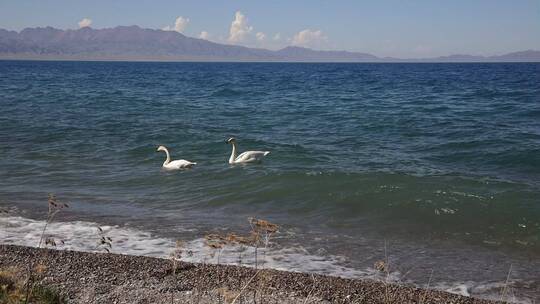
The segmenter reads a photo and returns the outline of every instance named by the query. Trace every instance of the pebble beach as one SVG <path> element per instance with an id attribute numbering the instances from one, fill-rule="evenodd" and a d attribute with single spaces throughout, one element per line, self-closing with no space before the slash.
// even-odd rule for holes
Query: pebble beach
<path id="1" fill-rule="evenodd" d="M 68 303 L 240 303 L 456 303 L 497 303 L 492 301 L 462 296 L 445 292 L 368 280 L 348 279 L 336 277 L 265 269 L 261 270 L 246 267 L 178 262 L 174 268 L 172 260 L 158 258 L 102 253 L 92 253 L 62 250 L 42 249 L 11 245 L 0 245 L 0 269 L 12 269 L 24 277 L 29 265 L 39 263 L 45 271 L 36 276 L 39 283 L 56 289 L 67 299 Z"/>

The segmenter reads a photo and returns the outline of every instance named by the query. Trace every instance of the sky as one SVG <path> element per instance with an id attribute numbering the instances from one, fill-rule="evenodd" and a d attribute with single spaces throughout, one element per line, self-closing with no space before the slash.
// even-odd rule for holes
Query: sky
<path id="1" fill-rule="evenodd" d="M 63 29 L 76 29 L 87 26 L 98 29 L 126 25 L 136 25 L 147 28 L 179 31 L 188 36 L 207 39 L 215 42 L 273 49 L 293 45 L 326 50 L 345 50 L 369 53 L 379 56 L 387 56 L 405 58 L 422 58 L 454 54 L 495 55 L 530 49 L 540 50 L 540 0 L 449 0 L 445 1 L 411 0 L 276 0 L 269 1 L 247 0 L 101 0 L 86 1 L 71 0 L 0 0 L 0 28 L 19 31 L 27 27 L 50 26 Z"/>

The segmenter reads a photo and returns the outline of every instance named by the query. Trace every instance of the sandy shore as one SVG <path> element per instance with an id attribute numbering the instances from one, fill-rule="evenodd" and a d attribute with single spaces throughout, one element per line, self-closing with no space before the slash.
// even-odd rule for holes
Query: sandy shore
<path id="1" fill-rule="evenodd" d="M 236 297 L 236 303 L 437 303 L 495 303 L 490 301 L 460 296 L 444 292 L 364 280 L 357 280 L 272 270 L 257 270 L 250 268 L 234 266 L 194 264 L 179 262 L 174 274 L 171 260 L 146 257 L 113 254 L 50 250 L 8 245 L 0 245 L 0 269 L 15 268 L 24 274 L 30 261 L 42 260 L 47 269 L 40 275 L 39 280 L 45 285 L 54 287 L 66 295 L 70 303 L 232 303 Z"/>

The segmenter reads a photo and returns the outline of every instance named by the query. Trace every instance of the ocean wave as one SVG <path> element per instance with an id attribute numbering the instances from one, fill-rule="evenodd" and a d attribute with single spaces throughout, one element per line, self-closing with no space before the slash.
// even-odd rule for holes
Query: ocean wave
<path id="1" fill-rule="evenodd" d="M 223 88 L 212 92 L 211 96 L 214 97 L 233 97 L 241 95 L 245 93 L 239 90 L 236 90 L 228 88 Z"/>
<path id="2" fill-rule="evenodd" d="M 406 278 L 406 275 L 396 270 L 384 273 L 370 267 L 361 270 L 345 266 L 348 262 L 343 256 L 312 254 L 302 247 L 275 247 L 271 245 L 267 248 L 258 248 L 256 261 L 254 247 L 237 245 L 227 245 L 220 250 L 213 249 L 206 245 L 204 238 L 196 238 L 183 242 L 181 259 L 185 262 L 237 265 L 252 267 L 267 268 L 288 271 L 319 274 L 358 279 L 369 279 L 401 284 L 415 284 Z M 57 245 L 56 250 L 69 250 L 91 252 L 103 252 L 103 248 L 100 244 L 101 235 L 104 235 L 112 238 L 112 244 L 111 253 L 164 258 L 169 258 L 176 248 L 176 240 L 161 237 L 134 228 L 115 225 L 101 225 L 95 222 L 79 221 L 70 222 L 53 222 L 48 224 L 45 237 L 54 238 Z M 35 247 L 39 244 L 45 221 L 31 219 L 18 216 L 2 216 L 0 220 L 0 244 L 10 244 Z M 497 300 L 498 294 L 504 283 L 476 282 L 438 282 L 429 287 L 436 289 L 467 296 L 475 295 Z M 513 297 L 509 302 L 516 303 L 533 303 L 527 299 Z M 98 227 L 102 230 L 101 234 Z"/>
<path id="3" fill-rule="evenodd" d="M 102 225 L 93 222 L 79 221 L 71 222 L 53 222 L 48 224 L 45 237 L 54 239 L 58 246 L 54 249 L 92 252 L 100 252 L 104 250 L 100 245 L 101 236 L 103 235 L 113 238 L 111 252 L 121 254 L 168 258 L 175 249 L 176 240 L 157 236 L 150 233 L 129 227 Z M 345 261 L 343 257 L 337 256 L 320 256 L 311 254 L 301 247 L 289 248 L 258 248 L 258 267 L 300 272 L 311 272 L 350 278 L 367 277 L 378 277 L 377 271 L 371 270 L 362 271 L 344 266 Z M 249 266 L 255 267 L 255 248 L 248 246 L 226 246 L 218 255 L 216 251 L 205 245 L 205 238 L 197 238 L 190 240 L 185 240 L 182 250 L 191 254 L 183 256 L 182 260 L 189 262 L 202 263 L 214 263 Z M 0 218 L 0 243 L 35 247 L 39 244 L 45 221 L 31 219 L 18 216 L 5 216 Z M 104 234 L 100 234 L 98 227 L 102 230 Z"/>

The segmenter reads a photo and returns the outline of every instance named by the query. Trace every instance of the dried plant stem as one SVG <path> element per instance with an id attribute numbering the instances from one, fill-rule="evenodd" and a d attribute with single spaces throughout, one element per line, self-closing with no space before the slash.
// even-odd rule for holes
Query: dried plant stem
<path id="1" fill-rule="evenodd" d="M 430 277 L 429 277 L 427 285 L 422 297 L 421 296 L 419 304 L 422 304 L 426 298 L 427 296 L 428 289 L 429 289 L 433 274 L 434 270 L 432 268 L 430 275 Z"/>
<path id="2" fill-rule="evenodd" d="M 25 285 L 26 285 L 25 299 L 24 304 L 28 303 L 28 301 L 31 295 L 31 290 L 34 283 L 34 276 L 32 272 L 32 268 L 33 269 L 35 264 L 35 260 L 33 258 L 32 260 L 28 266 L 29 266 L 28 270 L 29 274 L 28 278 Z M 40 236 L 40 239 L 38 244 L 38 248 L 41 248 L 41 246 L 43 242 L 48 225 L 52 220 L 52 219 L 56 213 L 55 211 L 51 214 L 50 210 L 46 221 Z"/>
<path id="3" fill-rule="evenodd" d="M 500 300 L 501 302 L 505 302 L 505 301 L 507 294 L 508 284 L 512 269 L 512 265 L 513 267 L 512 263 L 509 268 L 509 269 L 504 286 L 502 290 Z"/>
<path id="4" fill-rule="evenodd" d="M 267 231 L 265 231 L 265 239 L 264 246 L 263 257 L 262 266 L 264 269 L 265 262 L 266 264 L 267 255 L 267 251 L 269 247 L 270 243 L 270 238 L 272 234 Z"/>
<path id="5" fill-rule="evenodd" d="M 49 215 L 46 221 L 41 234 L 40 237 L 39 243 L 38 244 L 38 248 L 41 248 L 41 244 L 42 245 L 46 230 L 50 221 L 52 220 L 52 216 L 50 215 Z M 54 214 L 53 215 L 54 217 Z"/>
<path id="6" fill-rule="evenodd" d="M 306 304 L 308 300 L 315 288 L 316 281 L 313 272 L 311 275 L 313 281 L 313 285 L 310 291 L 304 301 L 303 304 Z"/>
<path id="7" fill-rule="evenodd" d="M 237 299 L 241 296 L 242 292 L 246 289 L 256 276 L 259 274 L 260 270 L 257 270 L 256 272 L 248 281 L 243 287 L 238 294 L 233 300 L 231 303 L 232 304 L 236 303 Z"/>
<path id="8" fill-rule="evenodd" d="M 385 277 L 385 303 L 388 303 L 389 299 L 388 282 L 390 275 L 388 254 L 387 253 L 387 241 L 385 238 L 384 243 L 385 262 L 386 279 Z"/>
<path id="9" fill-rule="evenodd" d="M 217 256 L 217 263 L 219 266 L 220 262 L 220 259 L 223 248 L 219 248 L 219 250 Z"/>
<path id="10" fill-rule="evenodd" d="M 55 215 L 64 208 L 68 208 L 70 206 L 66 203 L 58 202 L 54 194 L 48 194 L 48 207 L 47 218 L 45 224 L 41 233 L 40 238 L 38 245 L 38 248 L 42 248 L 41 247 L 45 238 L 45 234 L 48 226 L 52 221 Z M 24 303 L 27 304 L 31 297 L 31 295 L 35 278 L 34 277 L 33 270 L 35 263 L 34 254 L 32 258 L 28 265 L 28 278 L 25 283 L 25 298 Z M 48 252 L 45 250 L 45 254 L 42 259 L 46 260 Z"/>

